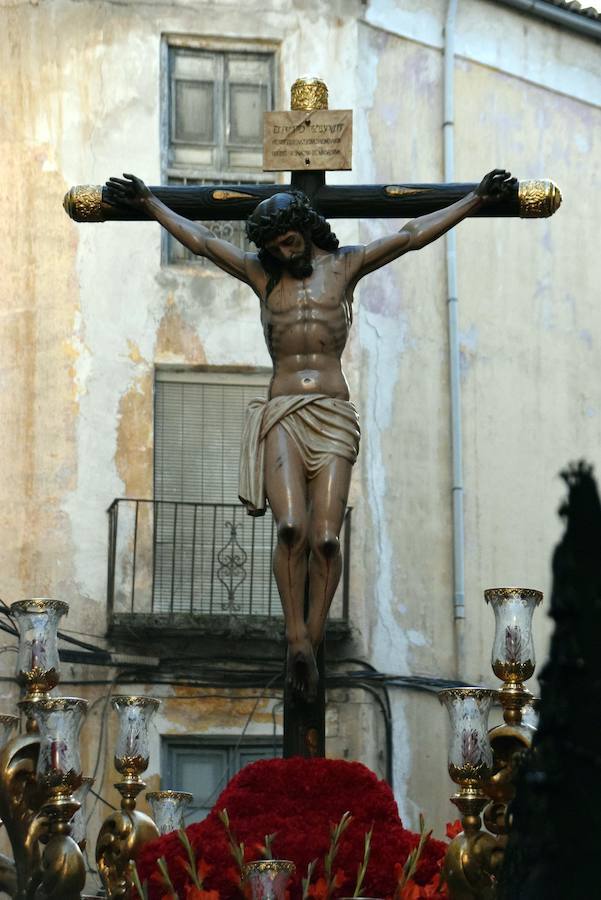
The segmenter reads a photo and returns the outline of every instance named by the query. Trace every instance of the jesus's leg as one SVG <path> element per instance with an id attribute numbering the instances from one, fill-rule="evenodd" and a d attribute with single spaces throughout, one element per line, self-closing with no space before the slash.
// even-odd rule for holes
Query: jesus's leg
<path id="1" fill-rule="evenodd" d="M 339 537 L 346 509 L 352 469 L 351 463 L 340 457 L 334 457 L 331 463 L 309 482 L 310 517 L 309 522 L 309 543 L 311 551 L 309 566 L 309 611 L 307 626 L 312 644 L 315 650 L 322 641 L 328 612 L 340 578 L 342 567 Z"/>
<path id="2" fill-rule="evenodd" d="M 307 567 L 307 489 L 303 463 L 297 447 L 280 425 L 275 425 L 266 437 L 265 458 L 265 479 L 266 493 L 277 526 L 277 544 L 274 554 L 274 573 L 283 608 L 288 646 L 287 669 L 287 679 L 294 692 L 306 699 L 313 699 L 316 691 L 318 675 L 315 659 L 304 616 L 304 598 Z"/>

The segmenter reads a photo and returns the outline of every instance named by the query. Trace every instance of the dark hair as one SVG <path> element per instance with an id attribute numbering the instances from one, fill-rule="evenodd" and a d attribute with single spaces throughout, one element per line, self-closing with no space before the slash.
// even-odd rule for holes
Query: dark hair
<path id="1" fill-rule="evenodd" d="M 308 232 L 314 244 L 324 250 L 333 251 L 338 248 L 339 242 L 326 220 L 312 208 L 308 197 L 300 191 L 279 192 L 258 204 L 246 222 L 246 235 L 259 249 L 263 249 L 267 242 L 289 230 L 297 230 L 303 233 Z"/>
<path id="2" fill-rule="evenodd" d="M 295 230 L 301 233 L 305 239 L 313 242 L 318 248 L 331 252 L 338 248 L 339 242 L 326 219 L 312 208 L 308 197 L 300 191 L 280 192 L 259 203 L 246 222 L 246 232 L 248 239 L 257 245 L 259 260 L 270 277 L 267 290 L 268 295 L 280 279 L 283 266 L 265 247 L 265 243 L 290 230 Z"/>

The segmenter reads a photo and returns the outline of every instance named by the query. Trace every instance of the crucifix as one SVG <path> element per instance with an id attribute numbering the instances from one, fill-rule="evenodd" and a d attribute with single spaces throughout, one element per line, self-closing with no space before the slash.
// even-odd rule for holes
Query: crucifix
<path id="1" fill-rule="evenodd" d="M 273 367 L 268 399 L 249 404 L 242 444 L 240 498 L 251 515 L 263 515 L 268 501 L 278 529 L 273 568 L 284 612 L 287 644 L 284 714 L 284 755 L 325 755 L 325 680 L 324 633 L 328 611 L 341 575 L 339 536 L 345 513 L 353 464 L 359 451 L 360 427 L 340 362 L 351 324 L 354 288 L 363 277 L 407 253 L 431 243 L 468 216 L 548 217 L 558 208 L 562 197 L 552 181 L 519 182 L 503 169 L 495 169 L 475 184 L 326 185 L 325 171 L 350 169 L 352 112 L 328 110 L 326 85 L 320 78 L 302 78 L 292 86 L 291 112 L 265 113 L 264 168 L 269 171 L 291 171 L 291 184 L 149 187 L 133 174 L 110 179 L 103 188 L 82 186 L 71 189 L 65 199 L 65 210 L 77 221 L 155 220 L 193 253 L 207 258 L 250 287 L 258 297 L 262 324 Z M 341 247 L 326 218 L 413 218 L 401 230 L 365 245 Z M 213 235 L 199 220 L 242 220 L 258 252 L 247 252 Z"/>

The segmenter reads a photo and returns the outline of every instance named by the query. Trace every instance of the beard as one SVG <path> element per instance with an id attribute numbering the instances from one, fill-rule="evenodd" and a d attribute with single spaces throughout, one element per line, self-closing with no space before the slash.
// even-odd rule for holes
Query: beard
<path id="1" fill-rule="evenodd" d="M 311 242 L 309 238 L 305 236 L 304 241 L 304 249 L 302 253 L 298 254 L 287 261 L 281 263 L 283 268 L 293 277 L 297 279 L 302 279 L 310 276 L 313 271 L 313 267 L 311 263 Z"/>

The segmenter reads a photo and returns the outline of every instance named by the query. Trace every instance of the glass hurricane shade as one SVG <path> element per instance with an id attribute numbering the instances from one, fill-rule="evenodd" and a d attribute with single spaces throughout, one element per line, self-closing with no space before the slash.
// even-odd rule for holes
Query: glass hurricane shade
<path id="1" fill-rule="evenodd" d="M 57 631 L 60 618 L 68 612 L 68 605 L 60 601 L 44 598 L 35 598 L 15 602 L 11 606 L 11 612 L 16 622 L 19 633 L 19 639 L 16 676 L 19 683 L 28 683 L 35 679 L 27 676 L 31 673 L 37 673 L 40 681 L 50 681 L 49 688 L 58 683 L 59 659 L 57 640 Z"/>
<path id="2" fill-rule="evenodd" d="M 488 777 L 492 769 L 492 751 L 488 736 L 488 717 L 494 693 L 493 691 L 475 688 L 458 688 L 441 691 L 438 698 L 446 707 L 449 714 L 451 729 L 449 745 L 448 764 L 449 774 L 455 783 L 463 785 L 478 785 L 482 779 Z"/>
<path id="3" fill-rule="evenodd" d="M 115 767 L 117 771 L 126 776 L 137 776 L 147 768 L 149 759 L 149 745 L 148 730 L 150 722 L 161 701 L 151 697 L 118 695 L 112 698 L 112 704 L 118 715 L 119 721 L 119 727 L 115 749 Z"/>
<path id="4" fill-rule="evenodd" d="M 80 807 L 74 815 L 71 821 L 72 830 L 71 836 L 76 843 L 81 844 L 85 837 L 86 830 L 85 811 L 85 802 L 88 794 L 94 782 L 94 778 L 90 776 L 84 776 L 81 784 L 74 793 L 75 800 L 80 803 Z"/>
<path id="5" fill-rule="evenodd" d="M 86 701 L 78 698 L 62 697 L 52 698 L 46 697 L 33 701 L 24 701 L 19 704 L 28 717 L 33 718 L 38 725 L 40 736 L 40 747 L 37 768 L 37 777 L 39 782 L 49 788 L 62 789 L 69 794 L 81 784 L 81 764 L 79 744 L 79 736 L 88 706 Z"/>
<path id="6" fill-rule="evenodd" d="M 491 656 L 492 667 L 496 676 L 505 682 L 523 682 L 532 677 L 535 669 L 535 657 L 532 633 L 532 616 L 536 607 L 542 600 L 543 595 L 540 591 L 521 588 L 495 588 L 484 591 L 485 600 L 492 606 L 495 617 L 495 633 Z"/>
<path id="7" fill-rule="evenodd" d="M 147 792 L 146 797 L 151 806 L 154 821 L 161 835 L 167 834 L 185 827 L 184 818 L 186 809 L 194 797 L 191 793 L 168 790 L 163 791 Z"/>
<path id="8" fill-rule="evenodd" d="M 288 882 L 295 871 L 295 864 L 288 860 L 260 860 L 247 863 L 242 868 L 243 881 L 250 886 L 252 900 L 284 900 Z"/>

